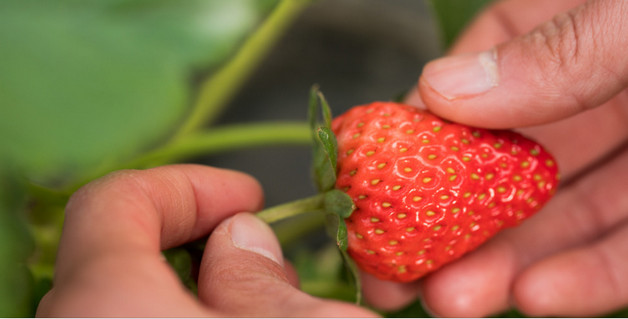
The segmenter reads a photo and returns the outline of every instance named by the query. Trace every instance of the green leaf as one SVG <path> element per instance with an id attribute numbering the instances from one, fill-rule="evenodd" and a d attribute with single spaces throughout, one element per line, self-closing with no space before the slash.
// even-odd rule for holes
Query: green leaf
<path id="1" fill-rule="evenodd" d="M 46 182 L 65 182 L 79 177 L 95 167 L 129 157 L 150 147 L 166 137 L 184 118 L 192 92 L 190 84 L 194 69 L 215 67 L 232 53 L 246 34 L 256 26 L 262 16 L 275 1 L 245 0 L 215 1 L 193 0 L 188 1 L 168 0 L 114 0 L 110 1 L 90 0 L 76 1 L 2 0 L 0 5 L 0 75 L 0 144 L 4 153 L 22 166 L 29 178 Z"/>
<path id="2" fill-rule="evenodd" d="M 441 31 L 442 40 L 445 48 L 449 48 L 456 39 L 462 30 L 466 27 L 479 11 L 494 0 L 431 0 L 430 3 L 436 15 Z"/>

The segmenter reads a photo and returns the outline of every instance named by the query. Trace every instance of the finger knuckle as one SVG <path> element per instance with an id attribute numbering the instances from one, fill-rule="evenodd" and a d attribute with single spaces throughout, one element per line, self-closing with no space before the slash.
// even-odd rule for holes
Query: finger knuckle
<path id="1" fill-rule="evenodd" d="M 222 265 L 214 265 L 212 272 L 212 279 L 224 283 L 229 283 L 229 287 L 238 287 L 239 290 L 248 291 L 256 291 L 274 286 L 278 283 L 287 283 L 287 279 L 284 271 L 279 265 L 269 260 L 265 260 L 265 256 L 258 258 L 252 258 L 244 263 L 230 263 Z"/>
<path id="2" fill-rule="evenodd" d="M 581 57 L 581 42 L 583 41 L 578 22 L 577 13 L 570 11 L 556 15 L 553 19 L 542 24 L 531 33 L 531 39 L 535 44 L 533 47 L 540 50 L 536 56 L 541 67 L 555 74 L 561 74 L 570 73 L 578 69 L 577 66 L 584 61 Z"/>

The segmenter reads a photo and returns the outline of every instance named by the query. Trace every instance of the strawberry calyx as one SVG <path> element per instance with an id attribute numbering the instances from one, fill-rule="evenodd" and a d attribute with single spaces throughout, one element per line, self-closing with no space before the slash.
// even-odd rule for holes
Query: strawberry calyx
<path id="1" fill-rule="evenodd" d="M 257 216 L 268 223 L 274 222 L 304 213 L 313 212 L 322 212 L 329 213 L 338 218 L 338 233 L 337 237 L 338 245 L 341 249 L 346 249 L 347 244 L 346 227 L 344 219 L 349 217 L 355 208 L 353 201 L 346 193 L 335 188 L 337 176 L 336 170 L 337 166 L 338 147 L 335 136 L 331 129 L 331 111 L 327 102 L 317 86 L 313 86 L 310 92 L 309 107 L 309 121 L 313 143 L 312 154 L 313 154 L 311 171 L 313 180 L 318 190 L 318 194 L 310 197 L 268 208 L 258 212 Z M 318 113 L 322 114 L 322 123 L 319 119 Z"/>
<path id="2" fill-rule="evenodd" d="M 338 247 L 355 285 L 356 291 L 356 302 L 359 303 L 361 299 L 361 290 L 357 266 L 347 253 L 348 243 L 348 233 L 345 219 L 349 218 L 355 209 L 355 204 L 349 195 L 335 187 L 337 176 L 337 167 L 338 147 L 336 138 L 331 128 L 332 118 L 330 107 L 317 86 L 313 86 L 310 91 L 308 115 L 312 139 L 312 159 L 311 174 L 318 191 L 316 195 L 265 209 L 257 213 L 258 217 L 266 222 L 271 223 L 301 214 L 317 212 L 328 214 L 327 226 L 334 235 Z"/>

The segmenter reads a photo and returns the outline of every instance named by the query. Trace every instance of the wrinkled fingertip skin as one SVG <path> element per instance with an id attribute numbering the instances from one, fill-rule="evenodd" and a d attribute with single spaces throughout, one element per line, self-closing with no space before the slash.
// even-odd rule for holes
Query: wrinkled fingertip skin
<path id="1" fill-rule="evenodd" d="M 402 104 L 390 102 L 375 102 L 353 108 L 333 120 L 332 127 L 338 142 L 338 155 L 336 188 L 345 191 L 354 201 L 356 209 L 346 221 L 348 233 L 348 252 L 361 269 L 381 279 L 402 282 L 414 281 L 475 249 L 502 229 L 515 226 L 538 211 L 550 199 L 558 184 L 558 168 L 555 160 L 541 145 L 514 132 L 479 129 L 445 121 L 426 111 Z"/>

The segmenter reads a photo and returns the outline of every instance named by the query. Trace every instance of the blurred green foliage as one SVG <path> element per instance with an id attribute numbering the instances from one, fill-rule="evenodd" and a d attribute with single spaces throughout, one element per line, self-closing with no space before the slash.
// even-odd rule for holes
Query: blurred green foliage
<path id="1" fill-rule="evenodd" d="M 192 91 L 191 83 L 195 72 L 214 67 L 229 57 L 246 34 L 252 30 L 275 1 L 236 0 L 224 1 L 123 0 L 107 1 L 93 0 L 75 1 L 5 0 L 0 3 L 0 77 L 0 140 L 4 153 L 18 163 L 29 179 L 47 183 L 72 180 L 103 163 L 119 161 L 145 149 L 168 135 L 183 118 L 186 113 Z"/>
<path id="2" fill-rule="evenodd" d="M 24 213 L 25 209 L 25 191 L 24 182 L 15 170 L 11 170 L 11 164 L 0 159 L 0 196 L 0 316 L 9 317 L 32 316 L 33 296 L 33 279 L 27 268 L 26 261 L 33 251 L 33 241 L 29 235 Z"/>
<path id="3" fill-rule="evenodd" d="M 460 33 L 472 20 L 479 11 L 494 0 L 430 0 L 430 3 L 433 8 L 434 12 L 438 18 L 437 20 L 439 24 L 443 44 L 444 48 L 448 48 L 456 39 Z"/>

